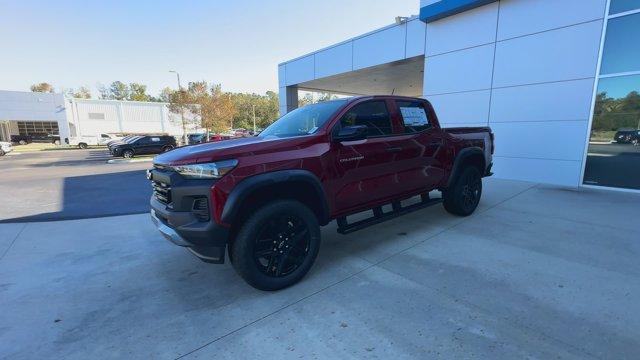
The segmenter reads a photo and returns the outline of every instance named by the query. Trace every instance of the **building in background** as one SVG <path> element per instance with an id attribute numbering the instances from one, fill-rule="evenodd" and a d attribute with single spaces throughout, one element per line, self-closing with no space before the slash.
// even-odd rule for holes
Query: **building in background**
<path id="1" fill-rule="evenodd" d="M 10 141 L 11 135 L 38 135 L 42 134 L 59 135 L 63 142 L 67 138 L 75 136 L 94 136 L 102 133 L 125 134 L 137 134 L 160 133 L 181 137 L 183 133 L 181 115 L 170 112 L 167 103 L 85 99 L 67 99 L 62 94 L 30 92 L 6 91 L 0 91 L 0 141 Z M 198 118 L 189 112 L 185 110 L 185 121 L 188 133 L 200 130 Z"/>
<path id="2" fill-rule="evenodd" d="M 355 95 L 392 94 L 424 97 L 432 102 L 444 127 L 490 126 L 496 134 L 496 149 L 493 171 L 497 177 L 572 186 L 594 186 L 640 190 L 640 146 L 634 146 L 634 136 L 640 137 L 640 48 L 636 45 L 640 34 L 640 0 L 421 0 L 418 16 L 397 19 L 396 23 L 280 64 L 278 68 L 281 115 L 297 107 L 299 90 Z M 630 140 L 618 141 L 623 132 Z"/>

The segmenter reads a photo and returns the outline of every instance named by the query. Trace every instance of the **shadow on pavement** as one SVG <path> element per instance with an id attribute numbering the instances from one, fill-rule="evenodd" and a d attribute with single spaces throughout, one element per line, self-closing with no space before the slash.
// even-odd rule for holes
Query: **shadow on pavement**
<path id="1" fill-rule="evenodd" d="M 152 191 L 145 174 L 145 170 L 132 171 L 102 174 L 68 177 L 63 180 L 62 191 L 62 209 L 58 211 L 27 216 L 0 220 L 0 223 L 33 222 L 67 220 L 123 215 L 144 213 L 149 211 L 149 201 Z"/>

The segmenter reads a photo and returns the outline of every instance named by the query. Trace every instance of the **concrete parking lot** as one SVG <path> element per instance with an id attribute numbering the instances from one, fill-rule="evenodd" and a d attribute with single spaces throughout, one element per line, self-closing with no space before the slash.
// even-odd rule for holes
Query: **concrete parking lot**
<path id="1" fill-rule="evenodd" d="M 0 357 L 15 359 L 52 358 L 232 358 L 573 358 L 632 359 L 640 354 L 640 251 L 636 224 L 640 214 L 640 197 L 626 193 L 561 189 L 528 183 L 486 179 L 484 198 L 476 214 L 462 219 L 447 214 L 439 205 L 345 236 L 336 234 L 334 224 L 323 229 L 323 242 L 318 261 L 304 281 L 280 292 L 260 292 L 248 286 L 237 276 L 230 265 L 207 265 L 160 237 L 146 214 L 42 223 L 0 224 Z"/>
<path id="2" fill-rule="evenodd" d="M 150 163 L 107 164 L 107 160 L 112 158 L 107 149 L 81 149 L 43 151 L 8 155 L 0 158 L 0 168 L 2 172 L 0 179 L 0 198 L 4 206 L 0 206 L 0 222 L 17 222 L 61 220 L 140 213 L 147 211 L 151 189 L 145 175 L 145 170 L 150 167 Z"/>

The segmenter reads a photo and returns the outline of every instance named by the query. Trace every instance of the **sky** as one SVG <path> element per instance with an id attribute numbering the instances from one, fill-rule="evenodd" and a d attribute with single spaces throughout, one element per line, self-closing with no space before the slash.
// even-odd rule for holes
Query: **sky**
<path id="1" fill-rule="evenodd" d="M 166 86 L 177 87 L 176 76 L 168 70 L 178 70 L 183 86 L 190 81 L 204 80 L 221 84 L 225 91 L 263 93 L 268 90 L 277 91 L 277 64 L 392 23 L 396 16 L 408 16 L 419 12 L 419 0 L 322 0 L 318 1 L 282 0 L 138 1 L 64 1 L 0 0 L 0 90 L 28 91 L 33 83 L 48 82 L 57 90 L 87 86 L 97 98 L 97 84 L 108 84 L 116 80 L 127 83 L 138 82 L 148 85 L 148 94 L 155 95 Z"/>

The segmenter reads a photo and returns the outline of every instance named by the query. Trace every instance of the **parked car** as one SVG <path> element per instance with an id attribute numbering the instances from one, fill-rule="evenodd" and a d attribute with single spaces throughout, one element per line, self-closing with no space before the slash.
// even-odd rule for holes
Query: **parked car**
<path id="1" fill-rule="evenodd" d="M 481 198 L 483 177 L 490 176 L 494 149 L 493 133 L 489 127 L 441 128 L 434 110 L 429 102 L 423 99 L 394 96 L 368 96 L 329 101 L 302 107 L 283 116 L 257 136 L 181 148 L 155 157 L 153 168 L 146 173 L 154 189 L 150 202 L 152 219 L 163 236 L 175 244 L 185 247 L 202 260 L 211 263 L 223 263 L 227 252 L 235 269 L 250 285 L 263 290 L 277 290 L 291 285 L 302 279 L 314 262 L 320 246 L 320 227 L 336 219 L 339 233 L 346 234 L 418 209 L 441 203 L 449 213 L 466 217 L 474 212 Z M 373 217 L 350 223 L 347 216 L 367 210 L 372 211 Z M 402 207 L 401 200 L 420 195 L 422 201 Z M 430 198 L 431 190 L 441 190 L 442 198 Z M 392 211 L 382 210 L 386 204 L 391 204 Z"/>
<path id="2" fill-rule="evenodd" d="M 119 142 L 110 147 L 110 151 L 113 156 L 119 156 L 127 158 L 131 158 L 136 155 L 155 154 L 166 152 L 174 149 L 177 145 L 176 140 L 173 136 L 163 135 L 151 135 L 149 136 L 140 136 L 132 138 L 124 142 Z"/>
<path id="3" fill-rule="evenodd" d="M 11 135 L 11 142 L 16 144 L 25 145 L 33 142 L 38 143 L 51 143 L 56 145 L 60 145 L 60 136 L 57 134 L 37 133 L 27 135 Z"/>
<path id="4" fill-rule="evenodd" d="M 188 144 L 191 145 L 203 143 L 208 142 L 214 142 L 231 139 L 232 137 L 227 135 L 215 134 L 209 134 L 209 140 L 206 139 L 206 134 L 189 134 L 188 137 Z"/>
<path id="5" fill-rule="evenodd" d="M 104 133 L 93 136 L 69 137 L 68 144 L 72 146 L 76 146 L 81 149 L 86 149 L 90 145 L 96 146 L 99 145 L 106 145 L 108 142 L 116 140 L 114 136 Z"/>
<path id="6" fill-rule="evenodd" d="M 9 142 L 0 142 L 0 156 L 3 156 L 12 151 L 13 151 L 13 148 L 11 143 Z"/>
<path id="7" fill-rule="evenodd" d="M 614 139 L 617 143 L 626 144 L 632 143 L 637 146 L 640 142 L 640 129 L 624 128 L 619 130 L 614 134 Z"/>

